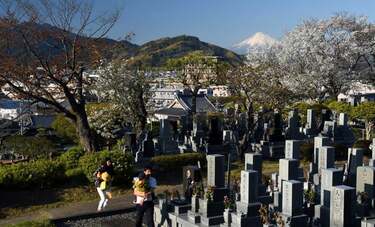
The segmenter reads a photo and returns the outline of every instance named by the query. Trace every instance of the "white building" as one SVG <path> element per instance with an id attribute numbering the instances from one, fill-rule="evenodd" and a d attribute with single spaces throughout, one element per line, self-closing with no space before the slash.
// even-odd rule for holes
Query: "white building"
<path id="1" fill-rule="evenodd" d="M 342 102 L 346 102 L 354 106 L 363 102 L 370 101 L 375 101 L 375 87 L 370 85 L 364 84 L 358 82 L 352 85 L 351 89 L 344 94 L 339 94 L 337 99 Z"/>
<path id="2" fill-rule="evenodd" d="M 212 90 L 212 95 L 215 97 L 227 97 L 231 95 L 229 90 L 228 86 L 224 85 L 216 85 L 214 86 L 210 86 L 210 87 Z"/>
<path id="3" fill-rule="evenodd" d="M 28 102 L 24 101 L 14 100 L 5 99 L 1 99 L 0 102 L 0 119 L 5 119 L 10 120 L 15 119 L 29 106 Z"/>

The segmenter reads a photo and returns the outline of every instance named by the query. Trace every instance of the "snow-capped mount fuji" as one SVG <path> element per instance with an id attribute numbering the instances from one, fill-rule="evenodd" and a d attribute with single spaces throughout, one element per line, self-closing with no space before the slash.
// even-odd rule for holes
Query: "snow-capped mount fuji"
<path id="1" fill-rule="evenodd" d="M 274 45 L 278 43 L 278 41 L 270 36 L 266 34 L 261 32 L 257 32 L 252 36 L 234 45 L 232 49 L 236 52 L 240 54 L 245 54 L 251 51 L 249 50 L 262 48 Z"/>

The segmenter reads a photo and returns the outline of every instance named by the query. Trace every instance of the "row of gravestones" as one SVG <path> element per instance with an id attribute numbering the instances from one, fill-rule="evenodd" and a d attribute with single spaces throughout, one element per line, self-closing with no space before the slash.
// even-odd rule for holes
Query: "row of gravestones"
<path id="1" fill-rule="evenodd" d="M 319 135 L 328 137 L 335 143 L 350 147 L 355 143 L 355 137 L 351 129 L 348 124 L 348 116 L 344 113 L 340 113 L 336 118 L 336 114 L 332 114 L 326 110 L 322 110 L 321 119 L 322 123 L 318 125 L 315 111 L 312 109 L 308 109 L 306 123 L 305 127 L 301 127 L 300 118 L 296 109 L 289 112 L 288 121 L 288 127 L 284 130 L 280 122 L 281 114 L 275 113 L 275 122 L 272 126 L 272 131 L 266 123 L 263 130 L 264 135 L 258 143 L 253 143 L 253 150 L 261 153 L 268 158 L 281 158 L 284 154 L 284 149 L 285 139 L 290 140 L 310 140 Z"/>
<path id="2" fill-rule="evenodd" d="M 155 206 L 155 223 L 159 226 L 214 226 L 218 225 L 225 226 L 335 226 L 359 226 L 374 227 L 375 222 L 370 218 L 373 214 L 375 197 L 375 174 L 374 159 L 370 159 L 370 166 L 363 166 L 363 149 L 349 149 L 347 167 L 343 169 L 335 168 L 334 157 L 334 148 L 330 147 L 329 139 L 325 137 L 315 137 L 314 160 L 310 167 L 310 172 L 313 176 L 311 181 L 304 181 L 303 173 L 299 161 L 299 141 L 287 140 L 286 145 L 285 158 L 279 160 L 279 174 L 273 174 L 270 186 L 267 191 L 260 179 L 262 175 L 262 155 L 255 153 L 249 153 L 245 155 L 245 170 L 241 171 L 240 199 L 236 203 L 236 211 L 224 210 L 224 196 L 228 194 L 228 190 L 225 186 L 224 155 L 207 155 L 207 184 L 211 190 L 209 198 L 197 198 L 193 196 L 191 205 L 175 205 L 174 209 L 163 213 L 159 206 Z M 313 190 L 318 197 L 308 202 L 304 194 L 304 190 Z M 266 217 L 261 217 L 259 210 L 263 203 L 267 208 Z M 375 145 L 372 156 L 375 157 Z"/>

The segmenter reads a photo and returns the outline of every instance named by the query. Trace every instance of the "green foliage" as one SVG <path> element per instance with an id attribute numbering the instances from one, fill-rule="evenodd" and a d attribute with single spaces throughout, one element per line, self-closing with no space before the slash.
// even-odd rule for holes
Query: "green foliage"
<path id="1" fill-rule="evenodd" d="M 135 55 L 130 59 L 130 64 L 138 68 L 159 67 L 164 66 L 168 60 L 185 56 L 189 55 L 196 52 L 200 52 L 207 56 L 218 56 L 222 58 L 225 62 L 231 65 L 238 65 L 242 63 L 242 57 L 229 50 L 210 44 L 200 41 L 197 37 L 187 36 L 184 35 L 171 38 L 164 38 L 156 40 L 146 43 L 138 48 Z"/>
<path id="2" fill-rule="evenodd" d="M 72 169 L 77 167 L 78 165 L 79 158 L 83 155 L 84 155 L 84 151 L 81 147 L 77 146 L 71 148 L 60 156 L 59 159 L 64 165 L 66 169 Z"/>
<path id="3" fill-rule="evenodd" d="M 163 155 L 154 157 L 151 159 L 151 163 L 165 170 L 173 170 L 173 171 L 182 169 L 183 166 L 192 165 L 196 165 L 199 160 L 203 165 L 206 161 L 206 155 L 201 153 L 185 153 L 183 154 Z"/>
<path id="4" fill-rule="evenodd" d="M 77 143 L 78 142 L 78 138 L 76 130 L 76 128 L 72 122 L 70 121 L 64 116 L 60 114 L 56 118 L 53 122 L 52 124 L 52 128 L 55 130 L 56 134 L 67 142 L 73 143 Z"/>
<path id="5" fill-rule="evenodd" d="M 372 142 L 373 141 L 367 140 L 358 140 L 354 143 L 353 148 L 360 148 L 365 149 L 364 154 L 364 155 L 368 157 L 371 156 L 371 151 L 369 147 Z"/>
<path id="6" fill-rule="evenodd" d="M 38 188 L 44 188 L 52 186 L 64 180 L 65 178 L 64 170 L 64 166 L 60 162 L 42 159 L 36 161 L 26 162 L 9 165 L 0 166 L 0 186 L 3 188 L 27 188 L 31 189 Z"/>
<path id="7" fill-rule="evenodd" d="M 308 190 L 304 190 L 304 196 L 305 200 L 311 203 L 314 203 L 316 199 L 316 194 L 314 190 L 310 189 Z"/>
<path id="8" fill-rule="evenodd" d="M 36 136 L 32 137 L 19 135 L 12 136 L 6 137 L 2 144 L 2 149 L 9 151 L 14 151 L 14 153 L 22 155 L 31 159 L 42 158 L 46 158 L 52 152 L 56 152 L 55 144 L 45 136 Z"/>
<path id="9" fill-rule="evenodd" d="M 335 111 L 339 113 L 345 113 L 349 115 L 347 116 L 352 116 L 353 112 L 353 108 L 350 104 L 342 102 L 334 101 L 332 101 L 327 104 L 328 108 Z"/>
<path id="10" fill-rule="evenodd" d="M 362 119 L 370 122 L 375 120 L 375 102 L 365 102 L 353 108 L 352 116 L 355 118 Z"/>
<path id="11" fill-rule="evenodd" d="M 124 183 L 128 182 L 131 178 L 133 171 L 134 165 L 132 156 L 128 154 L 124 154 L 123 152 L 119 151 L 103 151 L 95 153 L 90 153 L 86 154 L 79 159 L 79 166 L 82 170 L 86 177 L 90 182 L 94 182 L 94 178 L 93 174 L 97 169 L 100 165 L 103 160 L 108 157 L 112 160 L 114 167 L 115 176 L 114 177 L 114 183 Z"/>
<path id="12" fill-rule="evenodd" d="M 54 227 L 57 225 L 54 225 L 51 221 L 47 220 L 43 220 L 41 221 L 27 221 L 16 224 L 11 224 L 5 226 L 7 227 Z"/>
<path id="13" fill-rule="evenodd" d="M 319 113 L 323 110 L 321 109 L 330 109 L 326 105 L 318 103 L 312 103 L 312 104 L 304 102 L 300 102 L 296 103 L 289 108 L 287 108 L 282 112 L 284 112 L 284 116 L 287 116 L 288 112 L 293 109 L 297 109 L 300 117 L 301 117 L 301 123 L 304 124 L 306 123 L 307 111 L 308 109 L 312 109 L 316 112 L 314 113 Z M 319 117 L 319 114 L 317 114 L 317 117 Z"/>
<path id="14" fill-rule="evenodd" d="M 300 149 L 301 159 L 306 162 L 306 161 L 311 162 L 313 159 L 314 148 L 314 144 L 310 142 L 311 143 L 305 143 L 301 145 Z"/>
<path id="15" fill-rule="evenodd" d="M 87 179 L 85 175 L 85 174 L 81 168 L 75 168 L 73 169 L 68 169 L 65 171 L 65 175 L 67 179 L 70 183 L 76 184 L 80 184 L 87 183 Z"/>

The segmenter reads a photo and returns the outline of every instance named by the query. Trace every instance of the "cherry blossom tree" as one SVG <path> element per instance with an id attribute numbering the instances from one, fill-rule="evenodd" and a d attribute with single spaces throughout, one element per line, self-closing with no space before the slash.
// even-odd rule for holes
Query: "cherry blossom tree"
<path id="1" fill-rule="evenodd" d="M 9 0 L 0 0 L 0 84 L 7 86 L 9 92 L 19 98 L 32 100 L 49 105 L 69 119 L 75 125 L 82 147 L 89 152 L 97 151 L 94 137 L 87 118 L 85 91 L 90 82 L 83 74 L 89 68 L 95 68 L 99 60 L 103 58 L 102 52 L 107 49 L 108 42 L 103 38 L 111 29 L 117 20 L 119 13 L 117 9 L 112 12 L 107 11 L 102 13 L 93 11 L 92 1 L 67 0 L 41 0 L 37 1 Z M 63 105 L 65 100 L 68 105 Z"/>

